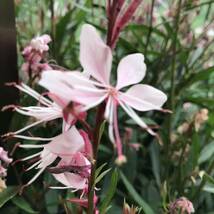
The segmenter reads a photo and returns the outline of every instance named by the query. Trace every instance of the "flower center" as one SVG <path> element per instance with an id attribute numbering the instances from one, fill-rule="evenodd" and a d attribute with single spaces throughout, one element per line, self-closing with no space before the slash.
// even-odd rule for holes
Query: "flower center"
<path id="1" fill-rule="evenodd" d="M 108 95 L 112 97 L 113 98 L 117 98 L 118 94 L 118 90 L 116 88 L 112 87 L 111 86 L 108 90 Z"/>

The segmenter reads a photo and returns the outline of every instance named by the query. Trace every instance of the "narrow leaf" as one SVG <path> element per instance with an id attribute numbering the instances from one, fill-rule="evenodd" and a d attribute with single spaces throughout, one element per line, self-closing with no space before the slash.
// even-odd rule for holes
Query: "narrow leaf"
<path id="1" fill-rule="evenodd" d="M 31 206 L 23 197 L 17 196 L 18 197 L 14 197 L 12 200 L 13 203 L 21 209 L 28 213 L 32 214 L 39 213 L 35 211 L 34 211 Z"/>
<path id="2" fill-rule="evenodd" d="M 136 191 L 132 185 L 121 171 L 120 172 L 120 176 L 125 186 L 129 193 L 138 204 L 139 205 L 140 205 L 145 213 L 146 214 L 155 214 L 153 210 L 151 208 L 142 198 Z"/>
<path id="3" fill-rule="evenodd" d="M 200 164 L 207 161 L 208 160 L 214 155 L 214 142 L 208 144 L 202 149 L 198 162 Z"/>
<path id="4" fill-rule="evenodd" d="M 111 170 L 111 169 L 112 168 L 108 169 L 103 172 L 96 178 L 95 183 L 96 184 L 101 181 L 104 176 Z"/>
<path id="5" fill-rule="evenodd" d="M 105 167 L 107 163 L 102 164 L 98 169 L 97 167 L 95 174 L 95 178 L 97 178 L 97 177 L 100 173 L 104 167 L 104 165 Z"/>
<path id="6" fill-rule="evenodd" d="M 19 191 L 19 187 L 15 186 L 9 186 L 4 190 L 2 190 L 4 191 L 0 193 L 0 208 L 8 201 L 14 197 L 18 192 Z"/>
<path id="7" fill-rule="evenodd" d="M 99 143 L 101 139 L 104 131 L 105 129 L 105 127 L 106 121 L 104 120 L 100 127 L 99 134 Z"/>
<path id="8" fill-rule="evenodd" d="M 109 207 L 111 201 L 115 193 L 117 185 L 118 179 L 118 173 L 116 169 L 115 169 L 113 173 L 112 172 L 111 180 L 108 191 L 106 194 L 106 196 L 103 201 L 100 208 L 100 214 L 105 214 L 107 211 Z"/>

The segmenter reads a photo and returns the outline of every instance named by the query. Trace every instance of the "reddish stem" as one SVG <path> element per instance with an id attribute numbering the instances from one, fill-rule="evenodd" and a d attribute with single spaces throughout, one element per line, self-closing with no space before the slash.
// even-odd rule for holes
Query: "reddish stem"
<path id="1" fill-rule="evenodd" d="M 132 0 L 132 1 L 122 17 L 118 20 L 114 27 L 111 40 L 111 47 L 114 48 L 117 40 L 121 31 L 126 25 L 130 20 L 135 12 L 139 5 L 141 4 L 142 0 Z"/>

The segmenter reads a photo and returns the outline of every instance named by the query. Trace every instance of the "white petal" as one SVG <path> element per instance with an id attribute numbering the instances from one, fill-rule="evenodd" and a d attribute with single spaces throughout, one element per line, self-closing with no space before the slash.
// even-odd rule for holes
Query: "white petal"
<path id="1" fill-rule="evenodd" d="M 142 84 L 138 84 L 131 87 L 128 91 L 124 93 L 120 93 L 119 97 L 122 100 L 130 106 L 137 110 L 141 111 L 156 110 L 161 110 L 162 105 L 166 102 L 167 98 L 167 96 L 161 91 L 151 86 Z"/>
<path id="2" fill-rule="evenodd" d="M 152 135 L 156 135 L 155 132 L 152 131 L 143 121 L 130 107 L 124 104 L 120 101 L 119 102 L 121 106 L 124 110 L 137 124 L 144 129 L 145 129 Z"/>
<path id="3" fill-rule="evenodd" d="M 83 25 L 80 37 L 80 60 L 81 64 L 85 71 L 91 75 L 97 80 L 103 83 L 108 84 L 109 84 L 111 67 L 112 59 L 112 55 L 111 50 L 102 40 L 96 30 L 92 25 L 86 24 L 84 25 Z"/>
<path id="4" fill-rule="evenodd" d="M 84 147 L 84 141 L 82 137 L 74 125 L 66 132 L 61 133 L 63 134 L 56 136 L 53 141 L 46 145 L 45 144 L 45 149 L 46 149 L 59 156 L 69 156 L 77 152 L 82 150 Z"/>
<path id="5" fill-rule="evenodd" d="M 144 78 L 146 71 L 146 66 L 144 62 L 144 56 L 141 54 L 132 54 L 123 58 L 120 62 L 118 66 L 117 75 L 117 83 L 116 88 L 119 89 L 120 89 L 127 86 L 138 83 Z"/>

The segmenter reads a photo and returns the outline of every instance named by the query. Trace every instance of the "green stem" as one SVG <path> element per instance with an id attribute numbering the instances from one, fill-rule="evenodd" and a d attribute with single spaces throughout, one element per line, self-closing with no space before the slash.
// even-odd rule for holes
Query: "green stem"
<path id="1" fill-rule="evenodd" d="M 53 56 L 54 58 L 56 57 L 55 46 L 55 37 L 56 33 L 55 24 L 55 17 L 54 4 L 54 0 L 50 0 L 50 4 L 51 18 L 51 29 L 52 45 Z"/>
<path id="2" fill-rule="evenodd" d="M 172 60 L 171 73 L 171 83 L 170 100 L 170 106 L 172 111 L 174 111 L 175 105 L 175 84 L 176 66 L 176 57 L 177 41 L 179 26 L 180 12 L 181 10 L 182 0 L 179 0 L 178 5 L 177 14 L 175 18 L 175 31 L 173 40 L 172 49 L 173 56 Z M 169 115 L 172 116 L 172 115 L 173 114 Z"/>
<path id="3" fill-rule="evenodd" d="M 155 0 L 152 0 L 151 8 L 150 15 L 149 32 L 148 30 L 148 32 L 146 42 L 145 52 L 145 56 L 146 56 L 147 51 L 150 40 L 151 34 L 152 34 L 153 24 L 152 26 L 153 20 L 153 13 Z"/>
<path id="4" fill-rule="evenodd" d="M 182 0 L 179 0 L 178 2 L 177 9 L 177 13 L 175 17 L 174 24 L 174 28 L 175 30 L 173 39 L 172 44 L 172 64 L 170 73 L 171 75 L 171 86 L 169 104 L 169 109 L 171 109 L 173 113 L 174 112 L 175 106 L 175 86 L 176 68 L 176 57 L 177 41 L 179 26 L 180 14 L 181 10 Z M 166 144 L 166 155 L 168 161 L 169 159 L 169 150 L 171 139 L 170 141 L 170 136 L 172 129 L 173 114 L 169 114 L 168 121 L 168 141 Z M 168 168 L 170 167 L 167 167 L 167 171 L 166 175 L 168 176 Z"/>
<path id="5" fill-rule="evenodd" d="M 100 128 L 104 119 L 103 117 L 105 109 L 105 103 L 102 103 L 98 108 L 96 118 L 96 123 L 94 131 L 93 142 L 93 159 L 91 169 L 91 174 L 89 182 L 88 195 L 88 209 L 87 213 L 90 214 L 94 214 L 95 209 L 94 208 L 94 197 L 95 179 L 96 165 L 98 149 L 100 141 Z"/>

